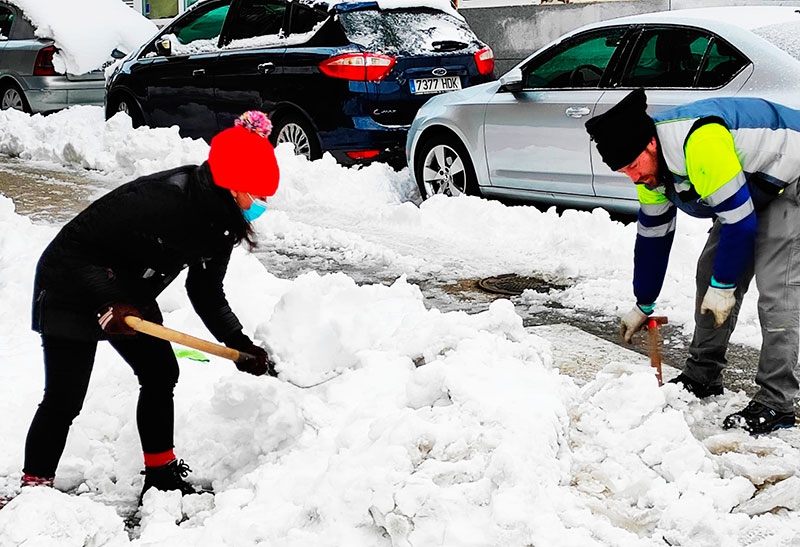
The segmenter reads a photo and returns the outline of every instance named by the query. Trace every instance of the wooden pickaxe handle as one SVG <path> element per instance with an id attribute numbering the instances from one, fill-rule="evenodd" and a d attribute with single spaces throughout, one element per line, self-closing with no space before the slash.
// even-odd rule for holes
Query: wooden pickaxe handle
<path id="1" fill-rule="evenodd" d="M 128 315 L 124 319 L 126 324 L 136 331 L 168 341 L 172 342 L 204 352 L 231 360 L 238 363 L 246 360 L 255 359 L 253 355 L 215 343 L 198 338 L 137 317 Z"/>
<path id="2" fill-rule="evenodd" d="M 646 325 L 649 337 L 649 354 L 651 366 L 656 369 L 656 375 L 659 386 L 663 385 L 662 366 L 660 345 L 659 326 L 668 323 L 667 317 L 661 316 L 653 316 L 648 318 Z"/>

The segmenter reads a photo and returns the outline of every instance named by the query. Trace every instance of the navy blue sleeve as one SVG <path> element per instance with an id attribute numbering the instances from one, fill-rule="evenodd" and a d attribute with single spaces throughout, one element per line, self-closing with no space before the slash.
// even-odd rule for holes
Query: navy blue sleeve
<path id="1" fill-rule="evenodd" d="M 663 207 L 657 215 L 648 215 L 643 211 L 646 207 L 639 209 L 637 235 L 634 251 L 634 265 L 633 288 L 637 303 L 643 305 L 649 305 L 654 303 L 661 291 L 668 264 L 669 256 L 674 237 L 676 210 L 674 206 Z"/>

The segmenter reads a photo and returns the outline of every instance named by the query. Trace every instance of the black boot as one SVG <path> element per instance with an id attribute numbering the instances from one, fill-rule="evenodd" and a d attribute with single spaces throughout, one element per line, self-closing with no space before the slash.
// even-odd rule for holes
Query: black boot
<path id="1" fill-rule="evenodd" d="M 154 467 L 148 467 L 141 473 L 145 475 L 144 485 L 140 497 L 140 504 L 145 492 L 151 488 L 155 488 L 162 491 L 179 490 L 183 495 L 199 493 L 201 492 L 185 480 L 185 478 L 191 470 L 187 464 L 182 460 L 177 459 L 165 465 Z"/>
<path id="2" fill-rule="evenodd" d="M 721 395 L 723 392 L 723 385 L 717 385 L 705 384 L 695 381 L 682 373 L 668 382 L 680 385 L 687 391 L 700 399 L 716 395 Z"/>
<path id="3" fill-rule="evenodd" d="M 766 434 L 781 428 L 790 428 L 795 426 L 795 411 L 783 412 L 777 411 L 763 404 L 756 401 L 751 401 L 745 408 L 726 417 L 723 422 L 723 429 L 741 428 L 747 431 L 752 435 Z"/>

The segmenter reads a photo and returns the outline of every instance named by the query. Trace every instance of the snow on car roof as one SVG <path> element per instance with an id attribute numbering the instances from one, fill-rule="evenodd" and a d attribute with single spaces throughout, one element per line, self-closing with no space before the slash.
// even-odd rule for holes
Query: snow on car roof
<path id="1" fill-rule="evenodd" d="M 136 12 L 120 0 L 7 0 L 21 9 L 33 25 L 38 37 L 52 39 L 60 51 L 53 60 L 56 71 L 81 74 L 100 68 L 109 61 L 111 51 L 117 48 L 126 53 L 134 50 L 156 33 L 158 29 L 154 23 Z"/>
<path id="2" fill-rule="evenodd" d="M 294 0 L 300 3 L 310 6 L 330 10 L 336 8 L 343 9 L 361 9 L 372 6 L 385 10 L 421 7 L 426 7 L 446 12 L 463 19 L 463 18 L 453 6 L 449 0 Z M 209 0 L 201 0 L 192 5 L 192 9 L 201 4 Z"/>
<path id="3" fill-rule="evenodd" d="M 461 16 L 453 7 L 450 0 L 378 0 L 378 6 L 382 9 L 397 9 L 413 7 L 427 7 L 451 13 L 461 17 Z"/>

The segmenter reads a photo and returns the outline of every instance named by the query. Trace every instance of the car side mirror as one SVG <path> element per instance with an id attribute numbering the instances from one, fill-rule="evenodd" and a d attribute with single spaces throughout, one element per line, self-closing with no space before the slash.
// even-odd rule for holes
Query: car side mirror
<path id="1" fill-rule="evenodd" d="M 522 91 L 523 87 L 522 78 L 522 73 L 520 69 L 513 69 L 502 76 L 499 81 L 500 85 L 499 91 L 514 93 L 518 93 Z"/>
<path id="2" fill-rule="evenodd" d="M 156 51 L 159 56 L 169 56 L 172 54 L 171 47 L 171 41 L 167 38 L 162 38 L 156 41 L 155 46 Z"/>
<path id="3" fill-rule="evenodd" d="M 111 57 L 115 59 L 121 59 L 125 57 L 126 55 L 127 54 L 117 48 L 114 48 L 111 53 Z"/>

